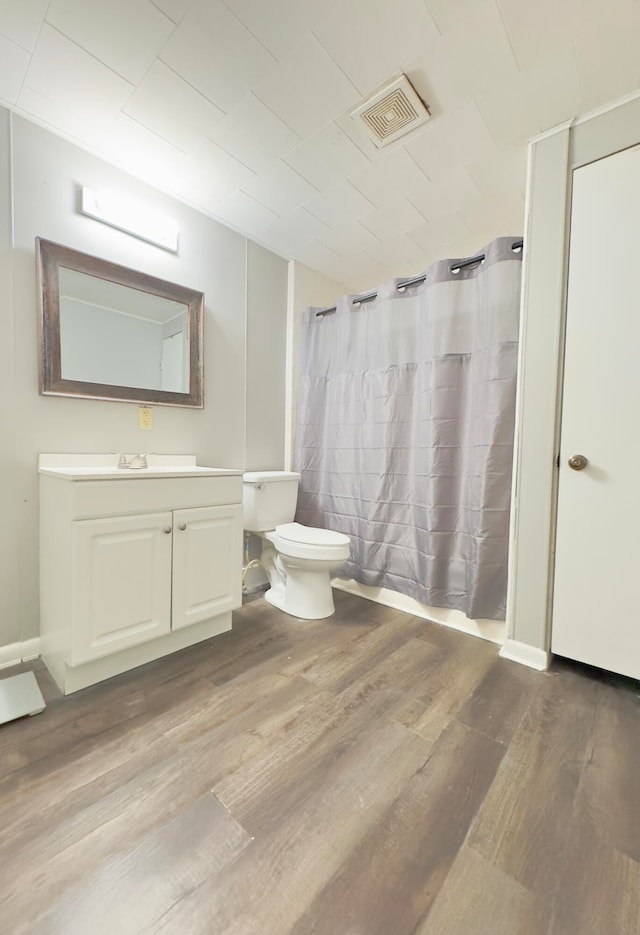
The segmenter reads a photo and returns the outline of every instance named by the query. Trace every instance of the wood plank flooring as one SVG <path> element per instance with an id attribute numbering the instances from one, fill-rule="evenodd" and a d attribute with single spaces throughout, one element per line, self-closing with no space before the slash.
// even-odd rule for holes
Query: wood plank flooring
<path id="1" fill-rule="evenodd" d="M 494 645 L 337 591 L 335 617 L 322 621 L 297 621 L 257 599 L 236 612 L 232 632 L 63 699 L 40 663 L 32 664 L 49 705 L 44 713 L 0 728 L 0 935 L 440 935 L 640 935 L 640 685 L 559 660 L 549 673 L 537 673 L 500 658 Z"/>

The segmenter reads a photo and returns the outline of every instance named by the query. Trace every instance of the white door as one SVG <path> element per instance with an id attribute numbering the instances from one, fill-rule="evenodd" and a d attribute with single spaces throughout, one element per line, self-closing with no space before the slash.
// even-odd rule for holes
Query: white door
<path id="1" fill-rule="evenodd" d="M 242 506 L 238 504 L 174 511 L 173 594 L 172 626 L 174 630 L 201 621 L 241 606 L 241 596 Z"/>
<path id="2" fill-rule="evenodd" d="M 161 376 L 161 390 L 176 392 L 188 392 L 185 377 L 185 342 L 183 332 L 163 338 L 162 345 Z"/>
<path id="3" fill-rule="evenodd" d="M 640 679 L 640 621 L 637 610 L 637 593 L 640 582 L 640 147 L 634 147 L 575 170 L 573 182 L 565 368 L 563 398 L 552 641 L 552 652 Z M 573 470 L 568 459 L 581 454 L 588 460 L 585 469 Z"/>
<path id="4" fill-rule="evenodd" d="M 77 665 L 134 646 L 170 632 L 172 513 L 160 513 L 73 522 L 73 545 L 72 654 L 71 665 Z"/>

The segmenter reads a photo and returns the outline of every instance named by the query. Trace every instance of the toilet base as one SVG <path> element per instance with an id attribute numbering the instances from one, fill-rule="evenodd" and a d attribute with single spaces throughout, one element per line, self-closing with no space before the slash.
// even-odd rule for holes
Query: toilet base
<path id="1" fill-rule="evenodd" d="M 265 599 L 274 606 L 286 613 L 301 619 L 322 619 L 332 616 L 335 612 L 335 608 L 329 571 L 308 571 L 298 568 L 286 568 L 286 584 L 284 588 L 269 588 L 264 595 Z"/>

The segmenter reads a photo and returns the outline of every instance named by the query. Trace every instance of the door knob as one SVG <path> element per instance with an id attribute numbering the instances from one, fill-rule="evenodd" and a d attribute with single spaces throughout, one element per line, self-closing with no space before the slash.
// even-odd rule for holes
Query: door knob
<path id="1" fill-rule="evenodd" d="M 583 455 L 580 454 L 571 456 L 568 460 L 568 464 L 570 468 L 576 471 L 580 471 L 587 467 L 588 463 L 588 459 Z"/>
<path id="2" fill-rule="evenodd" d="M 180 523 L 179 526 L 179 530 L 183 531 L 186 530 L 186 523 Z"/>
<path id="3" fill-rule="evenodd" d="M 167 534 L 171 533 L 172 529 L 171 526 L 165 526 L 163 530 L 164 533 Z"/>

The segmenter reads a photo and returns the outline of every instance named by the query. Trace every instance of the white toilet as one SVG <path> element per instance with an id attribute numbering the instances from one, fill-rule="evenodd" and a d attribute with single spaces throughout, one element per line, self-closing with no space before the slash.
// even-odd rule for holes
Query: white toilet
<path id="1" fill-rule="evenodd" d="M 318 619 L 331 616 L 335 610 L 329 573 L 337 568 L 350 556 L 350 541 L 347 535 L 319 528 L 308 527 L 292 521 L 295 513 L 300 474 L 292 472 L 267 471 L 245 473 L 243 477 L 243 524 L 246 531 L 260 535 L 263 543 L 261 561 L 271 586 L 265 594 L 266 600 L 286 613 L 305 619 Z"/>

